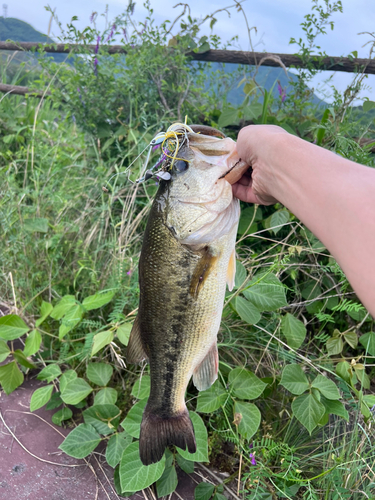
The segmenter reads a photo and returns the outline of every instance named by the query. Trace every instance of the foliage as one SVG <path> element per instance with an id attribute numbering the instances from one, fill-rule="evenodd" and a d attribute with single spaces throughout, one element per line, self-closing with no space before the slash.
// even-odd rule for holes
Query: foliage
<path id="1" fill-rule="evenodd" d="M 64 426 L 76 412 L 82 412 L 83 422 L 76 426 L 61 445 L 62 451 L 79 459 L 88 456 L 101 442 L 108 464 L 114 468 L 115 484 L 119 494 L 127 495 L 154 483 L 159 498 L 176 490 L 178 468 L 192 474 L 195 463 L 209 462 L 230 473 L 227 484 L 241 476 L 244 499 L 304 498 L 358 498 L 374 496 L 374 479 L 366 464 L 374 462 L 372 422 L 375 399 L 370 390 L 374 374 L 375 338 L 373 319 L 358 301 L 343 272 L 323 246 L 285 207 L 242 207 L 238 236 L 235 290 L 227 292 L 219 338 L 220 357 L 219 378 L 210 389 L 199 393 L 190 385 L 188 404 L 198 443 L 195 455 L 179 449 L 167 450 L 161 462 L 145 468 L 139 460 L 138 443 L 142 415 L 150 390 L 150 377 L 145 367 L 125 366 L 124 355 L 138 303 L 137 265 L 145 220 L 155 188 L 154 184 L 132 185 L 126 178 L 136 179 L 145 159 L 140 155 L 156 131 L 187 114 L 189 120 L 226 128 L 231 135 L 243 123 L 273 123 L 365 165 L 374 166 L 373 156 L 354 139 L 372 135 L 374 129 L 371 100 L 364 103 L 371 120 L 366 120 L 350 105 L 362 81 L 359 77 L 347 95 L 336 95 L 330 108 L 315 108 L 305 91 L 316 66 L 300 72 L 298 83 L 277 101 L 251 77 L 246 79 L 244 104 L 236 108 L 228 106 L 219 91 L 216 97 L 202 65 L 190 64 L 185 52 L 219 46 L 221 40 L 212 32 L 208 38 L 199 33 L 203 21 L 214 27 L 216 16 L 197 21 L 186 11 L 174 29 L 168 20 L 157 27 L 149 3 L 146 19 L 139 25 L 135 24 L 132 5 L 100 34 L 94 23 L 80 33 L 72 21 L 62 35 L 65 41 L 81 41 L 83 50 L 70 56 L 71 65 L 58 65 L 50 58 L 41 58 L 36 70 L 27 73 L 25 64 L 14 73 L 5 67 L 2 80 L 16 83 L 30 77 L 36 87 L 52 90 L 52 97 L 42 100 L 9 96 L 1 100 L 0 199 L 1 242 L 0 307 L 10 310 L 0 319 L 0 383 L 7 395 L 21 385 L 25 375 L 36 368 L 43 385 L 33 393 L 29 407 L 33 412 L 44 406 L 53 411 L 52 421 Z M 301 57 L 310 62 L 325 56 L 314 41 L 331 23 L 331 14 L 341 9 L 341 3 L 313 2 L 313 12 L 307 15 L 302 26 L 306 39 L 297 41 Z M 194 498 L 223 500 L 223 484 L 198 484 Z M 109 55 L 106 46 L 118 37 L 129 52 L 126 57 Z M 83 46 L 97 42 L 97 54 L 90 54 Z"/>

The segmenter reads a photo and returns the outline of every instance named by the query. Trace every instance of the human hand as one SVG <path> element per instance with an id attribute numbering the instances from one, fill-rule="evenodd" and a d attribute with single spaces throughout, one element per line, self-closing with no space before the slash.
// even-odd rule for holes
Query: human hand
<path id="1" fill-rule="evenodd" d="M 232 186 L 234 196 L 245 202 L 267 205 L 275 204 L 279 200 L 274 196 L 277 192 L 277 172 L 274 168 L 276 155 L 280 155 L 281 144 L 284 143 L 286 138 L 290 136 L 285 130 L 280 127 L 269 125 L 251 125 L 241 129 L 238 136 L 237 143 L 237 151 L 241 159 L 245 161 L 253 169 L 248 171 Z"/>

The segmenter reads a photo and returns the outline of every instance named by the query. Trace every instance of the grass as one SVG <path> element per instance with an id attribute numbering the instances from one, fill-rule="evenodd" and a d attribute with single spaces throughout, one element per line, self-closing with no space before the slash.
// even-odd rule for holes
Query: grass
<path id="1" fill-rule="evenodd" d="M 242 499 L 298 498 L 331 500 L 373 498 L 375 494 L 373 415 L 361 405 L 362 395 L 371 393 L 375 352 L 366 352 L 361 343 L 354 347 L 344 340 L 340 352 L 330 353 L 326 346 L 337 330 L 342 333 L 354 332 L 357 338 L 374 330 L 374 322 L 358 302 L 343 273 L 321 244 L 293 215 L 280 206 L 251 209 L 243 204 L 237 250 L 241 276 L 234 293 L 227 294 L 219 336 L 220 358 L 220 380 L 226 388 L 231 369 L 244 366 L 269 385 L 256 402 L 262 414 L 261 426 L 249 440 L 242 437 L 233 421 L 234 400 L 230 395 L 220 409 L 203 416 L 208 430 L 211 462 L 229 471 L 231 480 L 241 477 Z M 63 339 L 58 339 L 59 322 L 49 319 L 39 328 L 44 339 L 38 357 L 40 365 L 56 362 L 65 370 L 72 367 L 82 377 L 90 358 L 94 335 L 110 326 L 133 320 L 138 306 L 137 266 L 146 219 L 156 187 L 151 183 L 139 186 L 129 182 L 128 177 L 136 179 L 142 166 L 142 156 L 128 169 L 145 148 L 159 124 L 135 120 L 123 133 L 103 138 L 85 133 L 59 101 L 7 96 L 0 99 L 0 131 L 2 138 L 0 149 L 0 306 L 20 315 L 32 326 L 39 316 L 42 300 L 54 304 L 68 293 L 79 300 L 103 290 L 115 290 L 114 299 L 98 311 L 89 312 L 78 326 Z M 311 380 L 318 374 L 325 374 L 338 385 L 349 417 L 348 422 L 335 415 L 318 425 L 310 435 L 293 414 L 290 406 L 296 397 L 279 384 L 283 368 L 289 364 L 300 364 Z M 260 322 L 250 326 L 237 311 L 236 298 L 241 297 L 254 276 L 264 271 L 277 276 L 287 297 L 286 306 L 262 309 Z M 112 385 L 123 393 L 118 405 L 125 411 L 133 405 L 130 390 L 142 369 L 127 365 L 122 349 L 111 344 L 96 354 L 95 360 L 111 363 L 115 369 Z M 373 157 L 349 139 L 362 125 L 351 120 L 348 112 L 341 126 L 340 153 L 373 167 Z M 306 338 L 300 347 L 292 348 L 281 322 L 286 313 L 293 314 L 306 328 Z M 337 372 L 337 364 L 344 361 L 350 362 L 357 379 L 345 380 Z M 332 121 L 327 127 L 324 145 L 333 149 L 337 146 L 333 139 L 337 124 Z M 198 395 L 193 387 L 189 387 L 189 405 L 194 411 Z M 359 381 L 361 370 L 366 372 L 368 379 Z M 21 73 L 12 76 L 14 83 L 21 78 Z M 256 465 L 252 464 L 250 453 L 255 457 Z"/>

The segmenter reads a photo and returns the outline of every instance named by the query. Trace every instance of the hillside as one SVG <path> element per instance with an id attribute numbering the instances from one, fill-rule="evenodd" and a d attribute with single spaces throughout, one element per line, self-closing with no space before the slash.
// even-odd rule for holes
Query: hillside
<path id="1" fill-rule="evenodd" d="M 42 42 L 40 43 L 54 42 L 51 38 L 34 29 L 31 25 L 21 20 L 14 18 L 5 18 L 0 15 L 0 41 L 12 40 L 18 42 Z M 50 54 L 57 62 L 63 62 L 66 58 L 66 54 Z M 21 57 L 22 61 L 30 58 Z M 16 55 L 19 62 L 20 60 L 20 55 Z"/>

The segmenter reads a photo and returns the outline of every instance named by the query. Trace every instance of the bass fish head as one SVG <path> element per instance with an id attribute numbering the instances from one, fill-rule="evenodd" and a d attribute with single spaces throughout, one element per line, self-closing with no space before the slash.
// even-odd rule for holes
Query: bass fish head
<path id="1" fill-rule="evenodd" d="M 239 179 L 249 166 L 238 157 L 235 141 L 225 136 L 217 130 L 210 127 L 200 126 L 191 126 L 188 131 L 175 130 L 185 134 L 183 142 L 177 152 L 176 157 L 169 172 L 172 178 L 167 182 L 164 198 L 166 203 L 164 207 L 166 224 L 173 234 L 182 244 L 193 245 L 206 245 L 230 232 L 239 219 L 239 204 L 237 199 L 233 198 L 231 185 Z"/>

